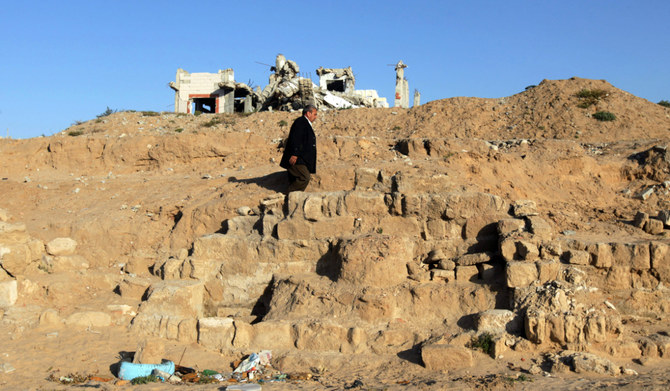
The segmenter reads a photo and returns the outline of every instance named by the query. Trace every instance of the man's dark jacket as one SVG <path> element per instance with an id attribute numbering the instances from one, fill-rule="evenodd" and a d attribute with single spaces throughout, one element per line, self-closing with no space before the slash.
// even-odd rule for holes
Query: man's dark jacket
<path id="1" fill-rule="evenodd" d="M 297 156 L 297 160 L 296 164 L 306 165 L 310 173 L 316 173 L 316 158 L 317 154 L 316 145 L 316 138 L 313 129 L 308 120 L 304 115 L 295 120 L 291 127 L 282 158 L 280 164 L 282 168 L 288 169 L 290 166 L 289 160 L 291 156 Z"/>

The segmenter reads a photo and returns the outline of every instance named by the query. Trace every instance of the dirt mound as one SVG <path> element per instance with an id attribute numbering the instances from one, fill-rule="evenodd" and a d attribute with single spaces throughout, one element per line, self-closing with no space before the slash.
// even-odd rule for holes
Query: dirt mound
<path id="1" fill-rule="evenodd" d="M 298 113 L 268 112 L 238 115 L 120 112 L 75 125 L 54 136 L 23 140 L 0 139 L 0 303 L 1 329 L 13 337 L 3 360 L 27 375 L 0 379 L 8 387 L 41 383 L 30 375 L 35 362 L 79 370 L 109 371 L 109 344 L 92 339 L 114 340 L 117 351 L 132 349 L 147 334 L 166 343 L 165 355 L 177 361 L 187 345 L 198 365 L 221 367 L 221 354 L 233 359 L 257 349 L 272 349 L 281 370 L 309 371 L 327 383 L 302 385 L 308 390 L 327 384 L 340 389 L 353 384 L 352 377 L 391 388 L 411 384 L 417 387 L 484 384 L 488 373 L 496 372 L 495 383 L 505 384 L 510 368 L 529 376 L 541 373 L 542 353 L 557 354 L 556 363 L 588 357 L 589 365 L 554 365 L 569 370 L 599 367 L 598 355 L 619 374 L 652 373 L 666 363 L 670 345 L 663 329 L 667 327 L 670 232 L 665 217 L 670 209 L 666 146 L 670 129 L 670 110 L 615 88 L 605 81 L 574 78 L 543 82 L 509 98 L 489 99 L 459 97 L 435 101 L 410 109 L 351 109 L 320 112 L 316 125 L 319 153 L 318 171 L 307 192 L 286 194 L 285 173 L 278 166 L 282 142 Z M 85 346 L 86 357 L 104 357 L 92 367 L 69 361 L 61 346 Z M 491 333 L 491 352 L 473 352 L 471 342 L 486 331 Z M 536 376 L 550 387 L 563 388 L 571 375 L 558 371 L 556 382 Z M 439 362 L 453 363 L 451 375 L 425 368 Z M 441 356 L 451 351 L 468 358 L 460 364 Z M 613 113 L 614 121 L 598 120 L 597 112 Z M 431 352 L 431 365 L 422 362 L 422 347 Z M 42 342 L 26 353 L 25 341 Z M 567 349 L 587 350 L 589 355 L 576 356 Z M 520 360 L 531 356 L 535 366 Z"/>

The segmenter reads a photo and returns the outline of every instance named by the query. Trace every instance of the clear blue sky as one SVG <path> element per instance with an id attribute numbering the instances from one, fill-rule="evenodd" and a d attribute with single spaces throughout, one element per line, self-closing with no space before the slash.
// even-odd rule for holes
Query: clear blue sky
<path id="1" fill-rule="evenodd" d="M 302 72 L 310 72 L 315 81 L 317 67 L 353 67 L 357 89 L 375 89 L 392 103 L 395 75 L 392 65 L 401 59 L 409 66 L 405 72 L 411 90 L 419 89 L 423 102 L 458 96 L 493 98 L 512 95 L 544 79 L 565 79 L 573 76 L 607 80 L 614 86 L 651 101 L 670 100 L 670 1 L 666 0 L 460 1 L 263 1 L 209 1 L 87 0 L 33 1 L 5 1 L 0 8 L 0 76 L 0 137 L 24 138 L 49 135 L 67 128 L 75 121 L 93 119 L 108 108 L 161 111 L 174 111 L 174 92 L 168 87 L 179 67 L 191 72 L 216 72 L 220 69 L 234 68 L 236 81 L 266 86 L 270 69 L 255 62 L 272 63 L 279 52 L 298 63 Z"/>

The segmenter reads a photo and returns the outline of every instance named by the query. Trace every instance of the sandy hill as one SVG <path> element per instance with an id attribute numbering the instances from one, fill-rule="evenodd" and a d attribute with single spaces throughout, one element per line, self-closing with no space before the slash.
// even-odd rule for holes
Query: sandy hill
<path id="1" fill-rule="evenodd" d="M 12 340 L 5 361 L 17 369 L 12 378 L 0 372 L 0 384 L 44 386 L 48 370 L 35 378 L 33 361 L 67 372 L 109 373 L 119 351 L 136 349 L 137 341 L 149 335 L 163 342 L 167 357 L 176 361 L 184 346 L 191 346 L 190 365 L 228 367 L 221 362 L 264 347 L 272 349 L 282 370 L 313 372 L 323 383 L 304 383 L 303 388 L 344 387 L 357 378 L 370 385 L 444 387 L 457 378 L 470 388 L 494 372 L 493 387 L 513 368 L 531 369 L 519 359 L 526 356 L 556 376 L 541 354 L 549 352 L 565 362 L 573 359 L 564 352 L 588 351 L 639 372 L 638 385 L 647 385 L 666 364 L 667 309 L 665 251 L 668 234 L 663 216 L 668 207 L 668 160 L 665 150 L 670 130 L 670 109 L 626 93 L 603 80 L 547 80 L 516 95 L 495 99 L 457 97 L 435 101 L 410 109 L 354 109 L 320 112 L 316 124 L 319 154 L 318 173 L 306 192 L 285 197 L 284 173 L 278 166 L 282 142 L 298 113 L 262 112 L 249 115 L 188 115 L 147 112 L 119 112 L 77 124 L 53 136 L 22 140 L 0 139 L 0 249 L 4 249 L 0 282 L 17 285 L 15 302 L 3 306 L 2 330 Z M 560 312 L 562 307 L 532 307 L 544 298 L 530 295 L 530 288 L 545 292 L 554 289 L 583 305 L 584 314 L 572 307 L 571 317 L 603 312 L 603 316 L 576 327 L 578 336 L 571 340 L 562 322 L 560 335 L 547 325 L 547 338 L 532 325 L 558 322 L 533 315 L 533 311 Z M 491 309 L 508 310 L 522 326 L 497 325 L 496 336 L 509 360 L 494 359 L 463 347 L 484 328 L 474 321 Z M 438 368 L 429 354 L 473 357 L 479 368 Z M 81 345 L 87 362 L 68 363 L 66 345 Z M 48 245 L 58 238 L 73 239 L 77 247 L 62 253 Z M 593 116 L 599 112 L 612 113 L 616 119 L 602 122 Z M 577 296 L 590 287 L 596 296 Z M 122 339 L 106 346 L 98 340 Z M 442 309 L 440 303 L 459 303 Z"/>

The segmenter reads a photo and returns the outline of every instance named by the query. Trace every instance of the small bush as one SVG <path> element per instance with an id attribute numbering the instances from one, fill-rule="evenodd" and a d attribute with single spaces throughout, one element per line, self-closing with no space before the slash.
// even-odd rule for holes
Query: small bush
<path id="1" fill-rule="evenodd" d="M 595 104 L 599 101 L 604 98 L 608 95 L 607 91 L 600 89 L 588 90 L 590 89 L 583 89 L 574 95 L 582 101 L 576 106 L 583 108 L 587 108 Z"/>
<path id="2" fill-rule="evenodd" d="M 194 116 L 198 116 L 202 114 L 202 112 L 198 110 L 197 109 L 194 113 Z"/>
<path id="3" fill-rule="evenodd" d="M 214 118 L 213 118 L 209 121 L 204 123 L 202 126 L 205 127 L 212 127 L 217 125 L 221 123 L 221 119 L 217 117 L 216 117 Z"/>
<path id="4" fill-rule="evenodd" d="M 487 354 L 492 354 L 494 347 L 493 335 L 489 333 L 482 333 L 477 337 L 473 337 L 470 343 L 470 348 L 480 350 Z"/>
<path id="5" fill-rule="evenodd" d="M 182 128 L 178 128 L 174 130 L 175 132 L 179 133 L 183 132 L 184 129 Z"/>
<path id="6" fill-rule="evenodd" d="M 74 137 L 82 135 L 84 132 L 81 130 L 73 130 L 68 132 L 68 135 Z"/>
<path id="7" fill-rule="evenodd" d="M 117 112 L 117 110 L 113 110 L 109 107 L 107 106 L 106 110 L 100 114 L 96 116 L 98 118 L 105 117 L 110 115 L 116 112 Z"/>
<path id="8" fill-rule="evenodd" d="M 658 102 L 658 104 L 664 107 L 666 107 L 670 108 L 670 101 L 664 100 L 662 100 Z"/>
<path id="9" fill-rule="evenodd" d="M 159 116 L 160 114 L 160 113 L 153 111 L 143 111 L 141 112 L 142 116 L 150 116 L 148 117 L 155 116 Z"/>
<path id="10" fill-rule="evenodd" d="M 613 113 L 605 111 L 600 111 L 593 114 L 593 118 L 594 118 L 600 121 L 613 121 L 617 118 L 616 117 Z"/>
<path id="11" fill-rule="evenodd" d="M 278 126 L 281 128 L 287 126 L 288 124 L 286 120 L 281 120 L 278 122 Z"/>

